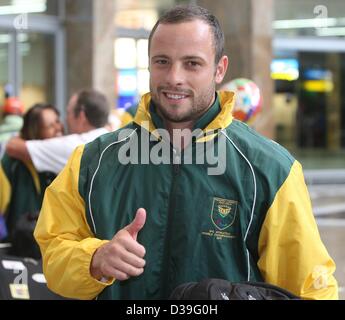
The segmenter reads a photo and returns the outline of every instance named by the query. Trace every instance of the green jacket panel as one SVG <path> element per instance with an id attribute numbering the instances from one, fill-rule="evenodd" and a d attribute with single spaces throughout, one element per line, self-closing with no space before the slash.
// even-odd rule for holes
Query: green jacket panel
<path id="1" fill-rule="evenodd" d="M 34 178 L 26 165 L 22 162 L 16 159 L 10 157 L 5 154 L 1 162 L 5 174 L 11 186 L 11 199 L 5 212 L 6 224 L 9 234 L 10 234 L 20 216 L 27 213 L 34 213 L 40 210 L 43 199 L 44 192 L 46 188 L 55 177 L 53 174 L 45 172 L 38 174 L 37 172 L 37 176 L 39 179 L 39 184 L 40 190 L 37 190 L 37 186 L 35 185 Z"/>

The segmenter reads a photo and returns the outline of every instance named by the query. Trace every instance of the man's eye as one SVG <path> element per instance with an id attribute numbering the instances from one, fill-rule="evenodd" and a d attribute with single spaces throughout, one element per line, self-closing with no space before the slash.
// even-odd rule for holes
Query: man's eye
<path id="1" fill-rule="evenodd" d="M 161 60 L 156 60 L 155 63 L 160 65 L 164 65 L 168 63 L 168 61 L 167 60 L 159 59 Z"/>
<path id="2" fill-rule="evenodd" d="M 188 60 L 187 65 L 191 67 L 195 67 L 200 66 L 200 63 L 199 63 L 195 61 L 189 61 Z"/>

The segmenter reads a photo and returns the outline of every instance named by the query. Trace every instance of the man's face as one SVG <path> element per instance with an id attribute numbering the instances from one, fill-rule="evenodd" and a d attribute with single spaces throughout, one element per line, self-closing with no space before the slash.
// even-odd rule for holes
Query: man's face
<path id="1" fill-rule="evenodd" d="M 149 54 L 150 58 L 150 89 L 153 101 L 157 107 L 161 115 L 167 120 L 171 122 L 179 123 L 197 120 L 214 102 L 216 84 L 220 83 L 224 77 L 227 66 L 227 56 L 222 57 L 218 64 L 215 66 L 215 56 L 214 41 L 210 26 L 200 20 L 193 21 L 175 24 L 160 24 L 153 35 Z"/>
<path id="2" fill-rule="evenodd" d="M 69 132 L 70 133 L 79 133 L 80 130 L 79 129 L 80 124 L 78 119 L 79 117 L 74 115 L 74 109 L 76 105 L 78 97 L 77 95 L 73 95 L 69 101 L 68 106 L 67 104 L 66 116 L 67 124 Z"/>

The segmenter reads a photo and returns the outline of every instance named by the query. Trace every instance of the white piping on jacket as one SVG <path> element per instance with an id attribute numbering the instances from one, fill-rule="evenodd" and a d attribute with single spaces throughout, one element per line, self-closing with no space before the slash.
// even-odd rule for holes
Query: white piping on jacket
<path id="1" fill-rule="evenodd" d="M 230 142 L 243 158 L 244 158 L 248 165 L 251 171 L 253 177 L 254 189 L 253 203 L 252 206 L 250 219 L 244 238 L 244 242 L 246 243 L 247 238 L 252 222 L 253 219 L 256 202 L 257 192 L 257 187 L 255 173 L 253 167 L 250 162 L 239 148 L 230 137 L 226 134 L 225 130 L 220 131 Z M 246 246 L 247 260 L 247 281 L 250 281 L 250 269 L 249 252 L 247 247 Z"/>

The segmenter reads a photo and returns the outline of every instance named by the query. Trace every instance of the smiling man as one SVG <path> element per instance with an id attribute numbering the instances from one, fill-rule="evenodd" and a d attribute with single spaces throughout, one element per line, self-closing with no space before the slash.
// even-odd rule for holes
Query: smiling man
<path id="1" fill-rule="evenodd" d="M 210 29 L 210 26 L 201 20 L 195 20 L 182 23 L 174 24 L 167 23 L 158 25 L 151 37 L 150 48 L 150 86 L 152 98 L 156 106 L 158 113 L 169 127 L 178 124 L 183 128 L 189 127 L 192 130 L 194 123 L 213 105 L 215 98 L 215 86 L 221 82 L 225 74 L 228 63 L 228 57 L 219 53 L 215 56 L 215 42 L 213 34 Z M 209 59 L 214 55 L 216 60 Z"/>
<path id="2" fill-rule="evenodd" d="M 221 84 L 228 65 L 228 57 L 223 55 L 224 37 L 218 33 L 215 25 L 213 30 L 208 23 L 201 19 L 188 19 L 182 23 L 169 23 L 169 19 L 164 23 L 158 24 L 153 30 L 150 37 L 149 51 L 150 55 L 150 86 L 151 96 L 158 115 L 163 120 L 165 128 L 172 134 L 174 129 L 188 129 L 192 130 L 198 119 L 207 112 L 215 102 L 215 92 L 216 84 Z M 189 143 L 188 137 L 180 143 L 184 144 L 175 146 L 181 150 Z"/>
<path id="3" fill-rule="evenodd" d="M 150 93 L 143 96 L 133 122 L 125 128 L 103 136 L 88 145 L 77 148 L 63 171 L 48 189 L 35 232 L 35 236 L 42 250 L 45 274 L 50 288 L 61 295 L 82 299 L 166 299 L 179 284 L 210 278 L 218 278 L 234 281 L 264 281 L 280 286 L 306 299 L 322 299 L 337 298 L 337 283 L 333 276 L 335 265 L 321 241 L 314 218 L 301 166 L 284 148 L 258 134 L 239 121 L 234 120 L 231 113 L 234 101 L 233 92 L 216 92 L 216 85 L 222 81 L 227 69 L 228 59 L 224 54 L 224 36 L 216 18 L 205 9 L 197 6 L 178 6 L 163 15 L 152 30 L 149 41 L 150 75 Z M 201 160 L 210 150 L 220 157 L 225 155 L 225 172 L 209 175 L 209 162 Z M 151 157 L 144 163 L 136 162 L 139 153 L 157 153 L 157 146 L 162 146 L 162 162 L 153 161 Z M 131 162 L 123 164 L 120 149 L 126 147 L 138 150 Z M 185 153 L 198 155 L 194 162 L 185 162 L 182 158 Z"/>

